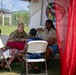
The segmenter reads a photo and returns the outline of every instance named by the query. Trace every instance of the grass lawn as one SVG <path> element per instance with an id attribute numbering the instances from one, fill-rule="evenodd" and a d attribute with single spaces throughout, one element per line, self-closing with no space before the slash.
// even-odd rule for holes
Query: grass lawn
<path id="1" fill-rule="evenodd" d="M 20 75 L 21 70 L 22 66 L 20 63 L 15 63 L 17 64 L 13 65 L 12 69 L 14 70 L 11 72 L 7 69 L 0 70 L 0 75 Z"/>
<path id="2" fill-rule="evenodd" d="M 0 28 L 2 32 L 2 34 L 8 35 L 12 32 L 17 29 L 17 26 L 13 26 L 3 25 L 5 26 L 0 25 Z M 25 32 L 28 33 L 29 31 L 29 26 L 25 26 Z"/>

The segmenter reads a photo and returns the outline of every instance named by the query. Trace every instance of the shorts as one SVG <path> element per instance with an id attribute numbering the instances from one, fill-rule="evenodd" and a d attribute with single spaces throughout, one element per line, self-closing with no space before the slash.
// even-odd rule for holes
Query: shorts
<path id="1" fill-rule="evenodd" d="M 56 54 L 58 50 L 58 46 L 57 45 L 53 45 L 48 47 L 52 49 L 52 54 Z"/>
<path id="2" fill-rule="evenodd" d="M 41 58 L 41 54 L 40 53 L 34 54 L 36 53 L 31 54 L 33 53 L 28 53 L 26 57 L 29 59 L 40 59 Z"/>

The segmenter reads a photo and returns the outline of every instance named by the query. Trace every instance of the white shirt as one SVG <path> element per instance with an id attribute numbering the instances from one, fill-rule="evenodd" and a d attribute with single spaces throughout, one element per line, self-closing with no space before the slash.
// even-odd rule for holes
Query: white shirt
<path id="1" fill-rule="evenodd" d="M 47 41 L 49 41 L 51 37 L 54 38 L 58 39 L 57 38 L 56 34 L 56 30 L 52 28 L 51 28 L 49 32 L 47 29 L 44 30 L 43 39 Z M 53 44 L 57 45 L 57 41 Z"/>

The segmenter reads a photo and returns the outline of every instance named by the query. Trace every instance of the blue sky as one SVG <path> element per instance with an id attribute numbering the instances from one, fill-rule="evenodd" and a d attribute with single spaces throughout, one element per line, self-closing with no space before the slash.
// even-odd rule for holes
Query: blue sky
<path id="1" fill-rule="evenodd" d="M 27 2 L 19 0 L 0 0 L 0 9 L 2 4 L 2 7 L 11 11 L 15 11 L 26 10 L 30 10 L 28 8 L 29 2 Z"/>

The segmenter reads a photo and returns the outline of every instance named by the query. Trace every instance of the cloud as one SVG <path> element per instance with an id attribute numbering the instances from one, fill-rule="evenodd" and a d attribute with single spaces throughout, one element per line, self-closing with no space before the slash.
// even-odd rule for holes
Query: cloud
<path id="1" fill-rule="evenodd" d="M 0 0 L 0 7 L 2 2 L 3 6 L 3 8 L 8 9 L 8 10 L 12 9 L 13 2 L 11 1 L 13 0 Z"/>
<path id="2" fill-rule="evenodd" d="M 3 0 L 3 4 L 8 4 L 12 2 L 12 0 Z"/>
<path id="3" fill-rule="evenodd" d="M 25 2 L 24 2 L 20 1 L 22 2 L 17 2 L 16 5 L 17 8 L 25 10 L 25 9 L 29 9 L 28 8 L 27 6 L 30 4 Z"/>

